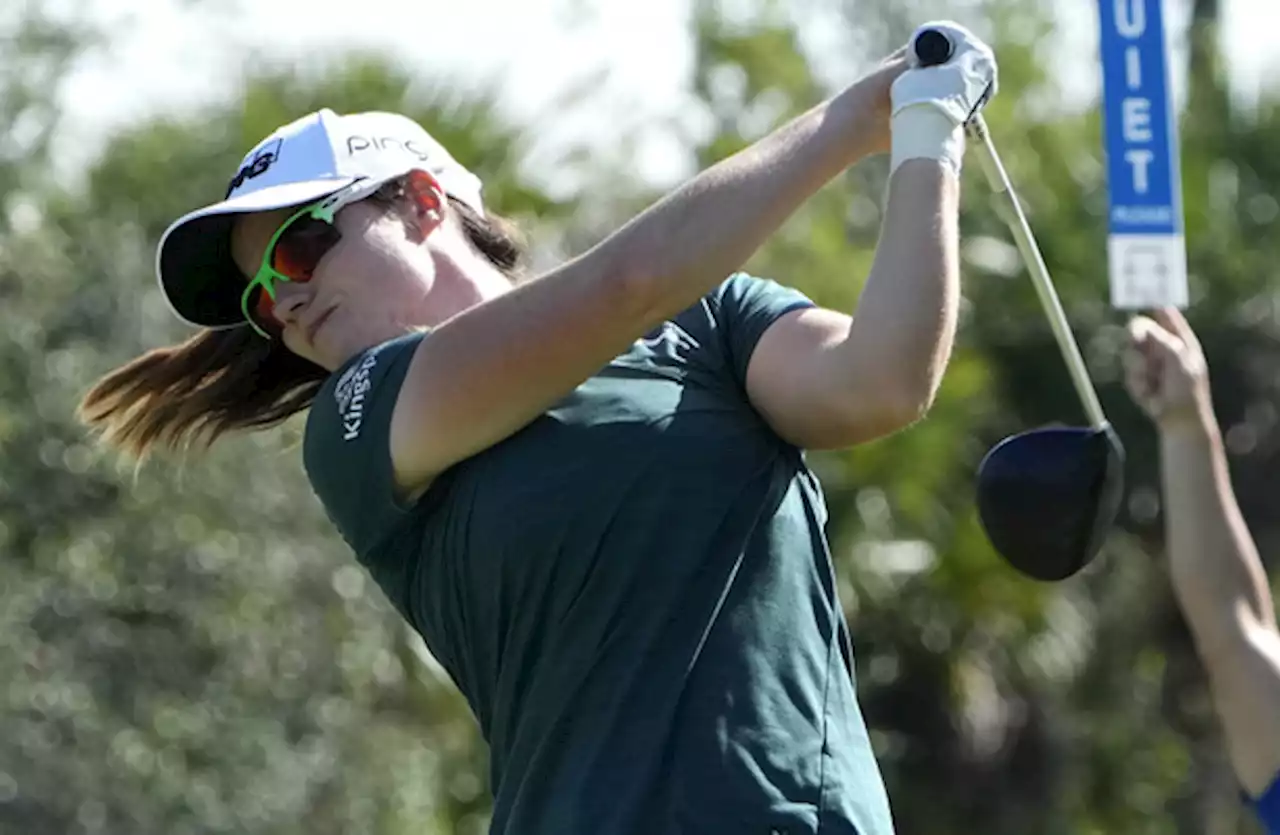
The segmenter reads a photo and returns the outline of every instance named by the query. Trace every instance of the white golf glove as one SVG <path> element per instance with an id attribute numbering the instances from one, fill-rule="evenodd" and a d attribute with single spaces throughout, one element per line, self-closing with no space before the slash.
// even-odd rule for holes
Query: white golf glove
<path id="1" fill-rule="evenodd" d="M 907 159 L 922 158 L 938 160 L 959 175 L 964 152 L 964 124 L 986 104 L 998 89 L 998 69 L 994 54 L 988 46 L 963 26 L 947 20 L 925 23 L 913 33 L 907 51 L 910 68 L 895 80 L 891 89 L 892 114 L 891 125 L 891 172 Z M 951 44 L 951 56 L 941 65 L 920 67 L 915 46 L 922 34 L 933 29 L 945 35 Z"/>

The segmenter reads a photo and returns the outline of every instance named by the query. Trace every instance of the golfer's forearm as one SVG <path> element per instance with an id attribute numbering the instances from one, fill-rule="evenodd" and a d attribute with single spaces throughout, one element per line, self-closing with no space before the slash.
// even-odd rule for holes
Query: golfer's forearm
<path id="1" fill-rule="evenodd" d="M 890 181 L 882 230 L 873 265 L 864 287 L 847 340 L 838 348 L 843 354 L 841 365 L 858 378 L 849 380 L 858 390 L 890 395 L 902 413 L 910 419 L 923 414 L 932 402 L 948 362 L 955 334 L 959 294 L 958 218 L 959 184 L 957 176 L 933 160 L 908 160 L 896 171 Z M 877 375 L 875 380 L 864 379 L 869 374 Z"/>
<path id="2" fill-rule="evenodd" d="M 1245 622 L 1274 623 L 1274 611 L 1266 577 L 1231 487 L 1225 452 L 1216 423 L 1210 417 L 1160 432 L 1167 542 L 1173 586 L 1201 652 L 1211 657 L 1218 651 L 1228 650 L 1241 641 Z"/>
<path id="3" fill-rule="evenodd" d="M 756 250 L 807 199 L 869 151 L 887 125 L 888 89 L 894 71 L 891 67 L 872 74 L 834 98 L 814 108 L 763 139 L 701 173 L 635 218 L 586 257 L 597 258 L 606 273 L 628 281 L 645 310 L 660 319 L 688 306 L 745 263 Z"/>

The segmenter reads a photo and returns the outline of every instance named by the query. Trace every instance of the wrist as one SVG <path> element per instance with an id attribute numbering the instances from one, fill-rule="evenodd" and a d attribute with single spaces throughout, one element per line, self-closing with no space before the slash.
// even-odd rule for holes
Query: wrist
<path id="1" fill-rule="evenodd" d="M 891 93 L 893 82 L 908 68 L 905 59 L 897 58 L 887 61 L 869 72 L 844 90 L 833 102 L 839 117 L 845 146 L 850 155 L 847 163 L 852 165 L 869 156 L 890 150 Z"/>
<path id="2" fill-rule="evenodd" d="M 1221 432 L 1212 410 L 1199 406 L 1162 415 L 1157 422 L 1157 429 L 1162 443 L 1178 442 L 1207 443 L 1219 443 L 1221 439 Z"/>
<path id="3" fill-rule="evenodd" d="M 962 167 L 965 144 L 963 127 L 957 124 L 940 108 L 927 104 L 918 104 L 903 108 L 893 115 L 891 125 L 891 173 L 909 159 L 928 159 L 937 161 L 958 177 Z"/>

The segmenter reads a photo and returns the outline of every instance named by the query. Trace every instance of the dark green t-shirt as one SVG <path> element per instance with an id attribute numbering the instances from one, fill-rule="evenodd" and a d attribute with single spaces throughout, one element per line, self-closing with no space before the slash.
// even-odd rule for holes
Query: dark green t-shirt
<path id="1" fill-rule="evenodd" d="M 413 507 L 399 507 L 394 499 L 389 451 L 390 416 L 420 334 L 403 337 L 357 356 L 328 380 L 310 411 L 305 443 L 307 472 L 330 517 L 389 599 L 418 631 L 468 700 L 490 747 L 495 833 L 529 835 L 892 833 L 888 804 L 855 696 L 850 645 L 824 532 L 826 513 L 820 486 L 798 450 L 774 434 L 746 399 L 745 376 L 750 354 L 765 329 L 780 316 L 812 302 L 773 282 L 738 273 L 688 310 L 645 337 L 522 431 L 445 472 Z"/>

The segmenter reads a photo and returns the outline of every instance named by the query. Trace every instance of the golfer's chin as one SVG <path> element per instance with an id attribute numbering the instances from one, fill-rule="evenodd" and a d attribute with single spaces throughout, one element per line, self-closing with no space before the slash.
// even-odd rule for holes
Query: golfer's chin
<path id="1" fill-rule="evenodd" d="M 370 349 L 418 329 L 389 322 L 378 327 L 368 322 L 353 322 L 335 312 L 316 332 L 310 342 L 304 336 L 288 347 L 298 356 L 332 373 L 340 369 L 350 360 Z"/>
<path id="2" fill-rule="evenodd" d="M 296 356 L 330 372 L 336 371 L 349 359 L 359 353 L 364 347 L 345 348 L 344 344 L 352 344 L 352 340 L 342 340 L 341 335 L 325 334 L 323 326 L 315 335 L 313 339 L 309 339 L 305 333 L 294 330 L 286 331 L 283 336 L 284 345 Z"/>

